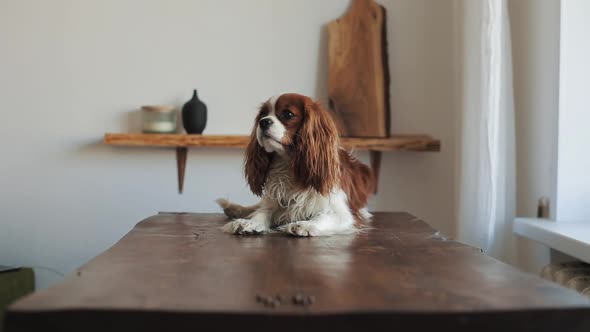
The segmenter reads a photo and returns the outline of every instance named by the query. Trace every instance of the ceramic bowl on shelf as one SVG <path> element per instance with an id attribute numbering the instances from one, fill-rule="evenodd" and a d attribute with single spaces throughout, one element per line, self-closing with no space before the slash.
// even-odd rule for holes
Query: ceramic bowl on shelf
<path id="1" fill-rule="evenodd" d="M 163 105 L 147 105 L 141 107 L 142 111 L 142 131 L 145 133 L 175 133 L 177 130 L 177 112 L 175 106 Z"/>

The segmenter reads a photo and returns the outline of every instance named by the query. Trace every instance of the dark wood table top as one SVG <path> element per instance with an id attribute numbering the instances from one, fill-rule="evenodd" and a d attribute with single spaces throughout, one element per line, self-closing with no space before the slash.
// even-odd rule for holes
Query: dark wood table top
<path id="1" fill-rule="evenodd" d="M 219 229 L 226 220 L 219 214 L 186 214 L 162 213 L 140 222 L 116 244 L 55 286 L 39 291 L 16 302 L 7 311 L 7 332 L 31 330 L 88 331 L 107 330 L 194 330 L 200 327 L 216 330 L 250 325 L 254 330 L 368 330 L 407 328 L 415 329 L 451 327 L 455 330 L 497 331 L 503 329 L 525 331 L 590 331 L 590 301 L 577 293 L 518 270 L 485 255 L 478 249 L 445 238 L 424 222 L 406 213 L 376 213 L 370 230 L 362 234 L 330 237 L 299 238 L 278 234 L 251 236 L 227 235 Z M 257 300 L 257 295 L 262 297 L 279 295 L 282 302 L 269 305 Z M 291 299 L 297 294 L 316 301 L 308 305 L 294 304 Z"/>

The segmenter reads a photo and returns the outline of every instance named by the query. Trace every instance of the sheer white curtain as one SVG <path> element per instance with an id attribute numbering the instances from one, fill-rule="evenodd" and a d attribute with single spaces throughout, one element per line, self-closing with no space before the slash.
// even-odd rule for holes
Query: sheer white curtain
<path id="1" fill-rule="evenodd" d="M 513 262 L 513 246 L 512 223 L 515 212 L 515 144 L 511 49 L 509 21 L 507 7 L 507 0 L 462 0 L 460 4 L 462 35 L 462 58 L 459 65 L 462 72 L 461 104 L 460 111 L 458 167 L 458 227 L 457 232 L 459 240 L 481 248 L 488 254 L 508 262 Z"/>

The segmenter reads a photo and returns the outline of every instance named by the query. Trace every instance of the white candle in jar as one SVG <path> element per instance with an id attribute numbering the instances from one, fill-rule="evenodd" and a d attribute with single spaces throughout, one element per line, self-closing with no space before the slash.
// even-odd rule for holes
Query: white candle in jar
<path id="1" fill-rule="evenodd" d="M 171 122 L 161 121 L 157 121 L 159 122 L 151 122 L 145 123 L 143 129 L 144 131 L 153 132 L 173 132 L 175 129 L 175 124 Z"/>
<path id="2" fill-rule="evenodd" d="M 143 114 L 143 131 L 150 133 L 170 133 L 175 132 L 176 128 L 176 114 L 174 106 L 161 105 L 159 106 L 142 106 Z"/>

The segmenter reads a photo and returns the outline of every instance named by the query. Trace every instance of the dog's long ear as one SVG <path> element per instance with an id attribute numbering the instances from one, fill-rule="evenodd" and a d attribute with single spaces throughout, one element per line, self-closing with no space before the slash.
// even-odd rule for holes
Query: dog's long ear
<path id="1" fill-rule="evenodd" d="M 319 104 L 306 97 L 303 104 L 303 122 L 295 138 L 295 145 L 292 165 L 296 183 L 303 187 L 311 187 L 323 195 L 328 194 L 338 183 L 340 175 L 340 164 L 338 156 L 339 142 L 339 134 L 332 116 Z"/>
<path id="2" fill-rule="evenodd" d="M 244 163 L 244 171 L 247 182 L 252 192 L 258 196 L 262 195 L 267 173 L 272 159 L 272 154 L 266 152 L 262 146 L 258 143 L 256 133 L 256 132 L 260 116 L 259 114 L 256 118 L 255 122 L 246 151 Z"/>

